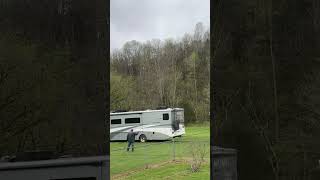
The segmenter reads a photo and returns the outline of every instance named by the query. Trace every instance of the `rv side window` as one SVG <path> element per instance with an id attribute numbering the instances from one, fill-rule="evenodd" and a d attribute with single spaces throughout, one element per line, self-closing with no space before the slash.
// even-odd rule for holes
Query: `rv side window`
<path id="1" fill-rule="evenodd" d="M 112 119 L 111 122 L 111 124 L 121 124 L 121 119 Z"/>
<path id="2" fill-rule="evenodd" d="M 163 114 L 163 120 L 169 120 L 169 115 L 170 114 L 167 113 Z"/>
<path id="3" fill-rule="evenodd" d="M 125 121 L 126 124 L 135 123 L 140 123 L 140 118 L 126 118 Z"/>

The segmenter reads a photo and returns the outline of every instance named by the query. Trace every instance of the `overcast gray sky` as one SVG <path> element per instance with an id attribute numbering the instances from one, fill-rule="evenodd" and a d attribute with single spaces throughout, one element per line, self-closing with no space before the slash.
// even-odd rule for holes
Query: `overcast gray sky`
<path id="1" fill-rule="evenodd" d="M 210 25 L 210 0 L 111 0 L 110 5 L 110 45 L 111 51 L 117 48 L 121 48 L 126 41 L 135 40 L 142 42 L 153 39 L 180 38 L 186 33 L 190 33 L 194 31 L 195 26 L 197 22 L 202 22 L 207 29 Z"/>

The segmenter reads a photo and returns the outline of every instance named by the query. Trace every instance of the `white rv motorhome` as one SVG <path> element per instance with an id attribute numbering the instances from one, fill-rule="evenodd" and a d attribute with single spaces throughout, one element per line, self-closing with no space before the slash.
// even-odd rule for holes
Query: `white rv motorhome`
<path id="1" fill-rule="evenodd" d="M 165 109 L 153 110 L 138 111 L 122 112 L 118 112 L 110 113 L 110 141 L 121 140 L 126 140 L 128 132 L 132 129 L 136 132 L 139 134 L 136 136 L 136 140 L 140 140 L 140 142 L 144 142 L 147 140 L 167 140 L 171 138 L 185 134 L 184 119 L 184 109 L 180 108 L 169 108 Z"/>

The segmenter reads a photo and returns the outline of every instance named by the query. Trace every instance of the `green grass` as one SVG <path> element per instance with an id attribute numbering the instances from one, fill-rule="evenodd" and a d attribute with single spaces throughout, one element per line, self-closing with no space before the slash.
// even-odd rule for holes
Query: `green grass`
<path id="1" fill-rule="evenodd" d="M 201 179 L 205 180 L 210 179 L 210 177 L 209 170 L 210 166 L 208 163 L 204 165 L 200 171 L 196 173 L 192 173 L 190 170 L 190 165 L 186 163 L 171 163 L 171 164 L 157 168 L 143 170 L 143 171 L 136 172 L 129 177 L 123 178 L 126 179 L 132 179 L 136 180 L 153 179 L 155 180 L 170 179 L 174 180 L 179 179 L 189 180 L 194 179 Z"/>
<path id="2" fill-rule="evenodd" d="M 125 147 L 126 149 L 127 143 L 125 142 L 112 142 L 110 146 L 111 148 L 111 177 L 121 177 L 122 175 L 128 179 L 145 179 L 145 176 L 163 179 L 178 176 L 174 179 L 188 179 L 192 178 L 201 179 L 199 178 L 209 179 L 209 166 L 208 164 L 203 167 L 200 172 L 195 173 L 191 173 L 189 163 L 186 162 L 182 163 L 171 163 L 173 159 L 173 145 L 171 141 L 163 141 L 159 142 L 151 142 L 143 143 L 135 142 L 135 152 L 126 152 Z M 186 129 L 186 135 L 180 138 L 175 139 L 175 160 L 191 159 L 190 149 L 189 151 L 190 142 L 184 142 L 189 141 L 206 144 L 206 148 L 208 148 L 206 158 L 209 163 L 209 150 L 210 130 L 209 126 L 193 125 L 189 125 Z M 128 175 L 128 173 L 135 171 L 134 175 Z M 160 164 L 164 162 L 171 162 L 160 166 Z M 144 169 L 147 165 L 152 168 L 148 169 Z"/>

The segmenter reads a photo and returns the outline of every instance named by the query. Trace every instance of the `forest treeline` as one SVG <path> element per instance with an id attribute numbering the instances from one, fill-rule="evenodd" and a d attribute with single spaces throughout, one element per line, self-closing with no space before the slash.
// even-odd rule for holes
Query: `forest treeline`
<path id="1" fill-rule="evenodd" d="M 281 180 L 292 179 L 306 180 L 311 178 L 313 168 L 319 166 L 320 152 L 320 63 L 319 58 L 320 38 L 320 6 L 319 1 L 297 0 L 268 1 L 256 0 L 244 1 L 236 0 L 218 1 L 213 1 L 212 37 L 211 41 L 212 73 L 212 80 L 213 92 L 211 108 L 215 115 L 211 130 L 211 140 L 216 145 L 238 149 L 238 165 L 239 179 Z"/>
<path id="2" fill-rule="evenodd" d="M 185 118 L 187 123 L 192 122 L 202 122 L 209 121 L 210 89 L 209 83 L 210 79 L 210 30 L 205 28 L 203 24 L 199 22 L 196 25 L 193 33 L 185 35 L 179 39 L 169 39 L 163 40 L 155 39 L 144 42 L 132 41 L 126 42 L 121 49 L 114 50 L 111 54 L 111 61 L 110 100 L 111 110 L 140 110 L 156 108 L 160 106 L 175 107 L 181 107 L 185 109 Z"/>

